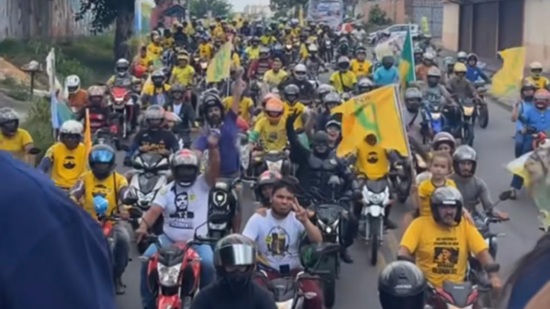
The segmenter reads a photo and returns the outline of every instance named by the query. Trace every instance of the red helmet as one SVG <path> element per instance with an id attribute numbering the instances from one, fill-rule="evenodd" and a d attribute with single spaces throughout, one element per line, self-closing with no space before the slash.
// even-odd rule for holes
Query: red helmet
<path id="1" fill-rule="evenodd" d="M 145 67 L 141 65 L 136 65 L 134 68 L 134 76 L 138 78 L 142 78 L 143 76 L 146 72 L 147 71 Z"/>

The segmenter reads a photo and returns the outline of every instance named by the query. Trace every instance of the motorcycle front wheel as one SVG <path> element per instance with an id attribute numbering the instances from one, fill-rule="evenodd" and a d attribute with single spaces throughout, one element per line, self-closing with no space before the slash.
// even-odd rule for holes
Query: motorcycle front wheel
<path id="1" fill-rule="evenodd" d="M 482 104 L 479 108 L 478 122 L 480 127 L 484 129 L 487 128 L 487 127 L 489 123 L 489 112 L 488 107 L 486 104 Z"/>
<path id="2" fill-rule="evenodd" d="M 370 227 L 370 243 L 371 249 L 370 264 L 373 266 L 377 265 L 379 247 L 380 243 L 380 234 L 379 236 L 380 228 L 380 224 L 382 224 L 380 218 L 371 218 Z"/>
<path id="3" fill-rule="evenodd" d="M 327 279 L 323 284 L 323 296 L 324 304 L 325 308 L 329 308 L 329 309 L 333 307 L 335 303 L 336 291 L 336 282 L 335 277 L 331 274 L 331 278 L 327 278 Z"/>

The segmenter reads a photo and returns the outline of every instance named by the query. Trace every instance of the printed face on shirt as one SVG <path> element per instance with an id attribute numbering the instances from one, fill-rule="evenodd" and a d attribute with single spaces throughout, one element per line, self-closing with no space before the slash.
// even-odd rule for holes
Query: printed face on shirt
<path id="1" fill-rule="evenodd" d="M 288 250 L 290 241 L 288 232 L 284 228 L 277 226 L 270 230 L 266 237 L 265 241 L 267 245 L 268 249 L 268 254 L 275 258 L 277 260 L 282 260 L 285 256 L 289 254 Z"/>
<path id="2" fill-rule="evenodd" d="M 457 266 L 459 254 L 459 246 L 457 238 L 449 237 L 451 238 L 437 238 L 434 244 L 433 261 L 436 265 L 432 270 L 434 274 L 440 274 L 444 275 L 457 274 Z"/>

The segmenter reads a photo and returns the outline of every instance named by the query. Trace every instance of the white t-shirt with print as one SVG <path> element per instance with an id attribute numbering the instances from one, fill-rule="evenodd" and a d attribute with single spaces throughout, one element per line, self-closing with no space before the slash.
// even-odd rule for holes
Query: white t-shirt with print
<path id="1" fill-rule="evenodd" d="M 210 188 L 204 175 L 200 175 L 192 186 L 187 188 L 179 186 L 174 182 L 169 183 L 162 188 L 157 195 L 153 203 L 163 208 L 163 212 L 164 222 L 163 231 L 168 238 L 176 242 L 185 242 L 193 239 L 195 233 L 195 229 L 199 226 L 207 222 L 208 210 L 208 196 Z M 197 232 L 197 234 L 203 236 L 207 234 L 208 229 L 206 223 Z"/>
<path id="2" fill-rule="evenodd" d="M 283 220 L 279 220 L 273 217 L 271 213 L 271 209 L 269 209 L 265 218 L 258 214 L 254 214 L 247 223 L 243 232 L 243 235 L 248 237 L 256 242 L 260 255 L 265 258 L 271 267 L 277 270 L 283 265 L 287 265 L 292 269 L 300 268 L 299 249 L 300 240 L 305 230 L 303 225 L 295 216 L 295 212 L 290 212 L 288 216 Z"/>

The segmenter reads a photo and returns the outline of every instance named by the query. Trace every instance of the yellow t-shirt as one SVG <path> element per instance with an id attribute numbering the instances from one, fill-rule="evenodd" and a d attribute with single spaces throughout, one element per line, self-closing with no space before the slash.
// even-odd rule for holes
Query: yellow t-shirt
<path id="1" fill-rule="evenodd" d="M 242 98 L 239 104 L 239 116 L 248 122 L 250 119 L 250 112 L 249 114 L 250 109 L 254 106 L 254 104 L 251 98 L 247 97 L 242 97 Z M 225 107 L 225 111 L 228 112 L 230 110 L 233 103 L 233 99 L 231 96 L 224 99 L 223 103 Z"/>
<path id="2" fill-rule="evenodd" d="M 72 188 L 76 183 L 80 176 L 85 172 L 87 164 L 87 159 L 86 150 L 84 144 L 80 143 L 77 148 L 70 150 L 63 143 L 59 142 L 49 148 L 45 155 L 48 158 L 52 161 L 51 177 L 57 187 L 68 189 Z"/>
<path id="3" fill-rule="evenodd" d="M 287 144 L 286 120 L 285 117 L 281 118 L 276 125 L 271 124 L 267 118 L 264 117 L 257 121 L 254 127 L 253 134 L 258 137 L 257 141 L 261 143 L 265 151 L 282 151 Z"/>
<path id="4" fill-rule="evenodd" d="M 420 216 L 427 216 L 432 217 L 430 198 L 433 193 L 437 188 L 430 179 L 423 180 L 418 187 L 418 194 L 420 198 L 420 203 L 421 203 L 419 211 L 420 211 Z M 445 186 L 451 186 L 456 188 L 456 185 L 454 181 L 450 179 L 446 179 Z"/>
<path id="5" fill-rule="evenodd" d="M 356 75 L 352 72 L 350 71 L 344 72 L 346 73 L 334 72 L 331 76 L 330 81 L 331 83 L 337 91 L 337 92 L 341 94 L 344 93 L 344 86 L 345 86 L 349 89 L 347 90 L 352 90 L 357 81 Z"/>
<path id="6" fill-rule="evenodd" d="M 355 166 L 357 171 L 366 175 L 370 179 L 376 180 L 382 178 L 387 175 L 390 167 L 390 163 L 387 156 L 386 150 L 382 146 L 378 145 L 372 146 L 363 141 L 357 148 L 357 158 Z"/>
<path id="7" fill-rule="evenodd" d="M 272 36 L 261 36 L 260 39 L 261 43 L 266 46 L 276 43 L 278 41 Z"/>
<path id="8" fill-rule="evenodd" d="M 204 58 L 209 60 L 212 58 L 213 48 L 211 44 L 206 43 L 204 44 L 199 44 L 199 54 L 200 58 Z"/>
<path id="9" fill-rule="evenodd" d="M 159 59 L 163 50 L 162 46 L 156 45 L 156 44 L 152 42 L 148 44 L 147 49 L 147 58 L 151 60 L 152 61 Z"/>
<path id="10" fill-rule="evenodd" d="M 295 112 L 299 115 L 294 124 L 295 131 L 303 128 L 304 124 L 302 119 L 302 115 L 306 112 L 306 108 L 304 104 L 297 102 L 292 105 L 285 101 L 284 108 L 284 112 L 283 117 L 287 117 L 290 115 L 294 114 Z"/>
<path id="11" fill-rule="evenodd" d="M 542 76 L 537 79 L 539 80 L 535 80 L 532 76 L 526 78 L 526 81 L 532 84 L 539 89 L 543 89 L 547 87 L 550 83 L 550 82 L 546 77 Z"/>
<path id="12" fill-rule="evenodd" d="M 251 47 L 247 47 L 245 50 L 245 52 L 249 61 L 251 61 L 259 58 L 259 56 L 260 48 L 258 47 L 255 48 Z"/>
<path id="13" fill-rule="evenodd" d="M 98 180 L 91 171 L 87 171 L 80 176 L 79 181 L 83 182 L 85 190 L 83 201 L 84 210 L 88 212 L 92 217 L 97 218 L 95 211 L 93 199 L 96 195 L 101 195 L 107 199 L 109 205 L 106 214 L 110 215 L 117 206 L 117 199 L 118 201 L 117 195 L 121 188 L 128 186 L 126 178 L 116 172 L 104 180 Z M 119 199 L 118 204 L 122 203 Z"/>
<path id="14" fill-rule="evenodd" d="M 195 74 L 195 71 L 193 67 L 189 65 L 187 65 L 183 68 L 177 66 L 173 68 L 172 75 L 175 79 L 175 82 L 180 84 L 184 86 L 186 86 L 190 85 L 192 81 Z"/>
<path id="15" fill-rule="evenodd" d="M 432 217 L 422 217 L 414 220 L 405 232 L 400 245 L 406 248 L 415 256 L 417 265 L 422 271 L 429 283 L 437 287 L 442 287 L 443 281 L 449 281 L 455 283 L 460 283 L 464 282 L 466 272 L 470 253 L 476 255 L 483 251 L 489 249 L 483 238 L 476 228 L 466 220 L 462 220 L 458 226 L 451 228 L 446 228 L 437 224 Z"/>
<path id="16" fill-rule="evenodd" d="M 304 59 L 308 57 L 309 55 L 309 53 L 307 47 L 305 43 L 302 43 L 300 46 L 300 55 L 301 59 Z"/>
<path id="17" fill-rule="evenodd" d="M 370 68 L 372 64 L 369 61 L 365 60 L 361 62 L 357 59 L 353 59 L 350 64 L 351 68 L 351 70 L 356 76 L 356 78 L 364 77 L 364 76 L 368 75 Z"/>
<path id="18" fill-rule="evenodd" d="M 24 129 L 19 128 L 13 137 L 8 137 L 4 136 L 6 135 L 0 134 L 0 150 L 6 151 L 12 154 L 15 159 L 21 160 L 25 158 L 26 154 L 25 147 L 28 145 L 33 143 L 33 140 L 29 133 Z"/>
<path id="19" fill-rule="evenodd" d="M 153 83 L 148 83 L 144 85 L 142 92 L 142 94 L 145 94 L 151 96 L 162 93 L 164 90 L 164 92 L 168 92 L 170 90 L 171 86 L 167 84 L 166 83 L 163 87 L 157 88 L 155 87 Z"/>
<path id="20" fill-rule="evenodd" d="M 231 57 L 231 64 L 233 68 L 237 68 L 241 66 L 241 62 L 238 53 L 234 52 L 233 52 Z"/>
<path id="21" fill-rule="evenodd" d="M 264 74 L 263 81 L 268 84 L 272 86 L 278 86 L 281 82 L 282 80 L 288 76 L 287 72 L 281 69 L 276 73 L 273 70 L 269 70 Z"/>

